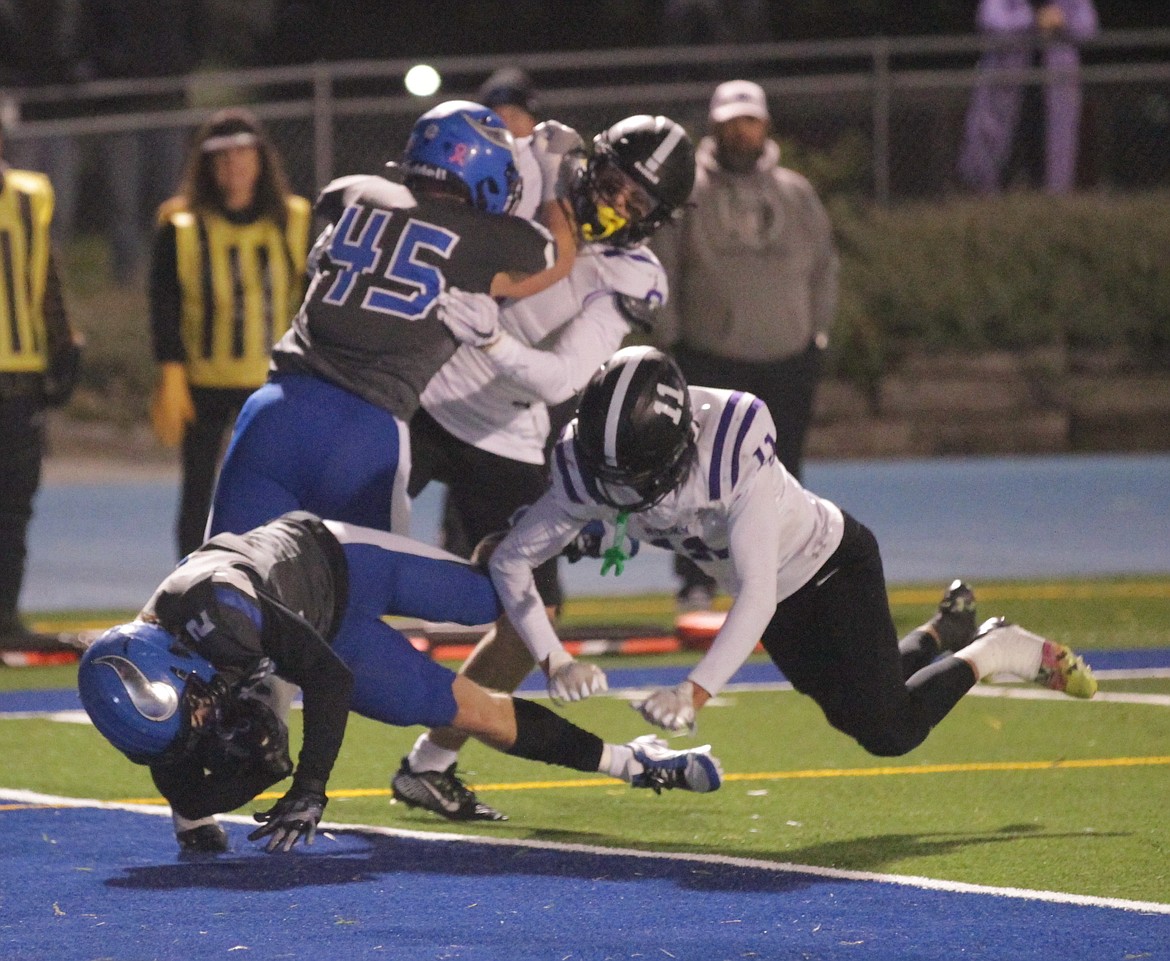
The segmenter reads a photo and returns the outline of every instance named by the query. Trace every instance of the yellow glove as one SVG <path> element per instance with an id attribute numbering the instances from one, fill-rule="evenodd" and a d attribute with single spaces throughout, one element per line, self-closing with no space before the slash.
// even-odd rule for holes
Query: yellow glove
<path id="1" fill-rule="evenodd" d="M 160 367 L 160 379 L 153 394 L 150 411 L 151 419 L 155 435 L 164 446 L 173 447 L 181 443 L 187 424 L 195 419 L 195 411 L 184 366 L 181 362 L 166 362 Z"/>

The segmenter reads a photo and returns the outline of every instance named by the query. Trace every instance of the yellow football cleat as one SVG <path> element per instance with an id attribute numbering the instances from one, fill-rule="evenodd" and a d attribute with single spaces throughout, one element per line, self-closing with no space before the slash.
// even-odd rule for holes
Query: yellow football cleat
<path id="1" fill-rule="evenodd" d="M 1056 691 L 1060 691 L 1072 697 L 1091 699 L 1097 691 L 1098 685 L 1091 669 L 1082 658 L 1065 645 L 1046 640 L 1044 644 L 1040 670 L 1035 678 L 1036 682 Z"/>

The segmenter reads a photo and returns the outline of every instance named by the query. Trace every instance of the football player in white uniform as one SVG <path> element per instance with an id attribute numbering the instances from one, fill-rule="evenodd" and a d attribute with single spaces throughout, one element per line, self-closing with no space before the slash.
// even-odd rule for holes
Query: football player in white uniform
<path id="1" fill-rule="evenodd" d="M 446 482 L 453 507 L 465 526 L 467 548 L 506 526 L 515 510 L 540 498 L 548 484 L 545 458 L 550 428 L 549 406 L 572 399 L 598 367 L 615 352 L 632 329 L 647 330 L 654 312 L 668 296 L 664 270 L 644 241 L 686 201 L 693 183 L 694 149 L 682 127 L 665 117 L 633 116 L 597 135 L 587 155 L 574 131 L 551 120 L 538 125 L 531 141 L 540 164 L 542 188 L 525 181 L 522 196 L 559 199 L 582 241 L 568 276 L 538 293 L 498 306 L 491 296 L 452 291 L 442 294 L 441 317 L 463 345 L 429 382 L 421 397 L 422 409 L 411 422 L 412 466 L 409 494 L 416 497 L 432 478 Z M 498 690 L 511 690 L 533 669 L 531 655 L 505 624 L 475 652 L 462 669 L 477 682 Z M 409 781 L 422 772 L 448 773 L 452 793 L 463 789 L 454 774 L 456 752 L 466 738 L 455 731 L 423 735 L 393 780 L 395 797 L 410 803 Z M 535 577 L 543 602 L 555 612 L 561 600 L 554 558 L 539 567 Z M 487 820 L 501 817 L 467 793 L 459 814 Z M 450 818 L 451 811 L 431 808 Z"/>
<path id="2" fill-rule="evenodd" d="M 759 642 L 794 687 L 816 700 L 829 722 L 876 756 L 897 756 L 914 749 L 980 678 L 1003 672 L 1076 697 L 1092 697 L 1097 685 L 1087 665 L 1067 648 L 995 617 L 969 633 L 940 631 L 940 616 L 899 641 L 889 609 L 879 549 L 872 532 L 833 503 L 804 489 L 776 459 L 772 416 L 759 399 L 747 393 L 688 386 L 673 359 L 647 346 L 622 349 L 593 377 L 583 393 L 577 414 L 554 448 L 551 488 L 518 522 L 493 552 L 490 569 L 505 609 L 549 679 L 550 689 L 573 701 L 607 687 L 598 666 L 575 661 L 562 647 L 535 592 L 531 568 L 561 551 L 590 520 L 610 521 L 617 530 L 693 559 L 734 601 L 710 648 L 681 684 L 654 690 L 635 706 L 649 722 L 671 731 L 693 730 L 697 711 L 728 682 Z M 620 553 L 610 550 L 607 559 L 621 565 Z"/>

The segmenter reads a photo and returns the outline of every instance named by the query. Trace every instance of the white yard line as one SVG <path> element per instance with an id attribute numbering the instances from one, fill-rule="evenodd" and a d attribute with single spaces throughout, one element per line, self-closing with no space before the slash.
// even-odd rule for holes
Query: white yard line
<path id="1" fill-rule="evenodd" d="M 322 822 L 320 838 L 331 840 L 328 830 L 356 832 L 442 843 L 461 842 L 502 847 L 537 849 L 609 857 L 722 865 L 770 872 L 799 874 L 830 879 L 893 884 L 927 890 L 1001 897 L 1129 911 L 1170 916 L 1170 904 L 1009 887 L 988 886 L 912 876 L 848 870 L 713 854 L 663 853 L 548 841 L 498 838 L 470 835 L 426 832 L 369 825 Z M 143 805 L 54 796 L 20 790 L 0 789 L 0 802 L 59 808 L 94 808 L 126 811 L 154 816 L 169 816 L 169 808 L 159 805 Z M 254 824 L 249 816 L 227 815 L 220 818 L 233 823 Z"/>

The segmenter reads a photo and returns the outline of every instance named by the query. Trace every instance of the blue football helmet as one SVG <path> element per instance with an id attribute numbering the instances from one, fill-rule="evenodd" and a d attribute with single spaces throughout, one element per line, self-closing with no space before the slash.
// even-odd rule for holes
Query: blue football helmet
<path id="1" fill-rule="evenodd" d="M 446 182 L 453 179 L 467 188 L 469 201 L 478 208 L 491 213 L 508 213 L 520 197 L 520 178 L 515 162 L 513 139 L 503 121 L 490 109 L 474 102 L 456 100 L 442 103 L 423 114 L 416 122 L 409 137 L 401 163 L 393 165 L 406 176 L 419 176 Z"/>
<path id="2" fill-rule="evenodd" d="M 209 661 L 187 648 L 161 627 L 138 620 L 106 630 L 84 653 L 78 669 L 78 686 L 82 704 L 100 733 L 133 762 L 143 764 L 163 764 L 186 753 L 197 736 L 191 725 L 191 710 L 202 699 L 210 701 L 215 669 Z"/>

